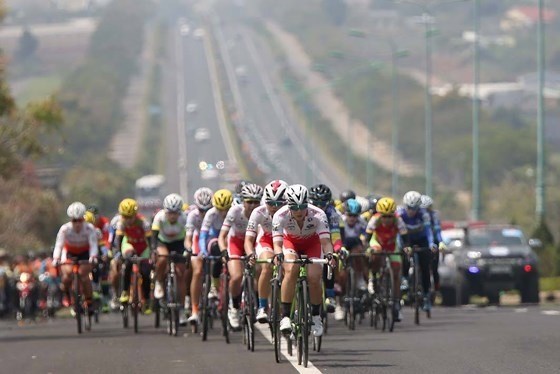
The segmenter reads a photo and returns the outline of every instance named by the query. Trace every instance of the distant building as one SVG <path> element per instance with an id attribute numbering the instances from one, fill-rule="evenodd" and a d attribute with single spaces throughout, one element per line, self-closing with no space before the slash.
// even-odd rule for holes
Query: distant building
<path id="1" fill-rule="evenodd" d="M 509 31 L 517 29 L 529 28 L 537 24 L 539 19 L 539 10 L 537 6 L 517 6 L 509 9 L 506 13 L 504 18 L 500 23 L 500 27 L 505 31 Z M 545 23 L 551 23 L 557 19 L 557 15 L 555 11 L 550 9 L 543 9 L 543 19 Z"/>
<path id="2" fill-rule="evenodd" d="M 507 35 L 478 35 L 478 41 L 481 48 L 487 48 L 493 46 L 515 47 L 516 41 L 514 37 Z M 474 31 L 463 31 L 462 36 L 463 41 L 470 43 L 473 43 L 476 39 L 476 35 Z"/>

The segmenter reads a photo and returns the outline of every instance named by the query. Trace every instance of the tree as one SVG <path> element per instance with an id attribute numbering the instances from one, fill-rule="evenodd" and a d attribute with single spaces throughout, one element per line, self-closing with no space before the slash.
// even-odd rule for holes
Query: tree
<path id="1" fill-rule="evenodd" d="M 329 19 L 335 26 L 339 26 L 343 24 L 346 18 L 347 12 L 347 6 L 344 0 L 323 0 L 323 8 L 326 14 Z"/>
<path id="2" fill-rule="evenodd" d="M 34 56 L 39 46 L 39 42 L 37 38 L 32 34 L 30 30 L 26 27 L 19 40 L 18 44 L 18 48 L 15 54 L 15 59 L 21 62 L 27 61 Z"/>

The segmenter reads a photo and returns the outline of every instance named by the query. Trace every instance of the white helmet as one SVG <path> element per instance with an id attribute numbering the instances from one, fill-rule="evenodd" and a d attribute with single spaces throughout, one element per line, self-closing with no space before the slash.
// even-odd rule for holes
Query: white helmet
<path id="1" fill-rule="evenodd" d="M 362 213 L 368 211 L 370 206 L 369 200 L 367 198 L 360 196 L 356 196 L 355 200 L 360 204 Z"/>
<path id="2" fill-rule="evenodd" d="M 86 207 L 83 203 L 79 202 L 74 202 L 68 206 L 67 210 L 67 214 L 69 218 L 74 219 L 79 219 L 84 218 L 84 216 L 86 212 Z"/>
<path id="3" fill-rule="evenodd" d="M 299 205 L 308 204 L 308 189 L 304 186 L 300 184 L 295 184 L 289 186 L 286 193 L 287 201 L 288 205 L 292 206 Z"/>
<path id="4" fill-rule="evenodd" d="M 195 205 L 200 209 L 203 210 L 207 210 L 211 208 L 212 206 L 212 200 L 213 192 L 210 188 L 206 187 L 202 187 L 202 188 L 197 189 L 194 194 Z"/>
<path id="5" fill-rule="evenodd" d="M 264 190 L 264 197 L 265 201 L 285 201 L 286 197 L 285 194 L 289 185 L 285 181 L 281 180 L 275 180 L 267 184 Z"/>
<path id="6" fill-rule="evenodd" d="M 421 196 L 422 196 L 419 192 L 415 191 L 409 191 L 404 195 L 403 199 L 403 203 L 406 207 L 413 208 L 419 208 L 421 205 Z"/>
<path id="7" fill-rule="evenodd" d="M 430 208 L 433 204 L 433 201 L 431 197 L 427 195 L 422 195 L 421 198 L 421 203 L 420 207 L 426 209 L 426 208 Z"/>
<path id="8" fill-rule="evenodd" d="M 257 200 L 261 201 L 263 194 L 263 188 L 260 186 L 256 184 L 251 183 L 244 186 L 243 186 L 240 194 L 243 199 Z"/>
<path id="9" fill-rule="evenodd" d="M 183 200 L 181 196 L 175 193 L 174 193 L 167 195 L 164 199 L 163 204 L 163 208 L 168 212 L 180 212 L 182 209 L 183 204 Z"/>

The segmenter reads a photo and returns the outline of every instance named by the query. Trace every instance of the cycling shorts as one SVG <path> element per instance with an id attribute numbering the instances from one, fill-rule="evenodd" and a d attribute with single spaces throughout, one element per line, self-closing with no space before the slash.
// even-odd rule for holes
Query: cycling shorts
<path id="1" fill-rule="evenodd" d="M 61 263 L 66 263 L 70 264 L 72 262 L 69 258 L 76 257 L 77 257 L 79 262 L 80 261 L 88 261 L 89 259 L 89 249 L 85 251 L 78 254 L 73 254 L 69 253 L 64 249 L 63 249 L 61 257 Z"/>
<path id="2" fill-rule="evenodd" d="M 158 243 L 157 246 L 159 247 L 163 247 L 167 248 L 168 252 L 171 253 L 175 253 L 182 254 L 185 250 L 184 244 L 184 240 L 178 240 L 170 242 L 163 242 L 158 239 Z"/>
<path id="3" fill-rule="evenodd" d="M 401 264 L 402 262 L 402 257 L 399 253 L 394 255 L 389 255 L 389 258 L 392 264 Z M 396 248 L 396 244 L 394 248 L 385 248 L 385 249 L 377 247 L 378 248 L 371 248 L 369 249 L 375 252 L 381 252 L 383 251 L 388 252 L 392 252 L 397 253 Z"/>
<path id="4" fill-rule="evenodd" d="M 285 236 L 283 240 L 283 252 L 286 256 L 286 254 L 292 254 L 305 255 L 309 258 L 322 258 L 323 254 L 320 240 L 318 235 L 314 235 L 307 238 L 299 239 L 295 239 Z"/>
<path id="5" fill-rule="evenodd" d="M 231 256 L 243 256 L 245 255 L 244 244 L 244 238 L 234 237 L 236 236 L 232 236 L 228 238 L 228 255 Z"/>

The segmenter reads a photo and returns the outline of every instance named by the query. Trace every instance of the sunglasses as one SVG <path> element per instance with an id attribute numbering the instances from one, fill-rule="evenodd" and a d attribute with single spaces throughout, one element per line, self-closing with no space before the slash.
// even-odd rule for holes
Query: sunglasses
<path id="1" fill-rule="evenodd" d="M 266 204 L 273 207 L 280 207 L 284 205 L 286 203 L 282 201 L 278 201 L 268 200 L 270 201 L 266 201 Z"/>
<path id="2" fill-rule="evenodd" d="M 260 204 L 260 200 L 247 199 L 243 201 L 246 203 L 255 205 L 256 204 Z"/>
<path id="3" fill-rule="evenodd" d="M 360 215 L 354 214 L 347 214 L 347 217 L 352 217 L 356 218 Z"/>
<path id="4" fill-rule="evenodd" d="M 299 204 L 295 205 L 291 205 L 290 204 L 289 209 L 293 211 L 304 210 L 308 208 L 308 204 Z"/>
<path id="5" fill-rule="evenodd" d="M 123 219 L 131 219 L 135 217 L 134 215 L 121 215 Z"/>
<path id="6" fill-rule="evenodd" d="M 72 219 L 71 222 L 74 223 L 80 223 L 86 221 L 82 218 L 78 218 L 80 219 Z"/>
<path id="7" fill-rule="evenodd" d="M 392 214 L 382 214 L 381 217 L 384 218 L 392 218 L 395 216 Z"/>

